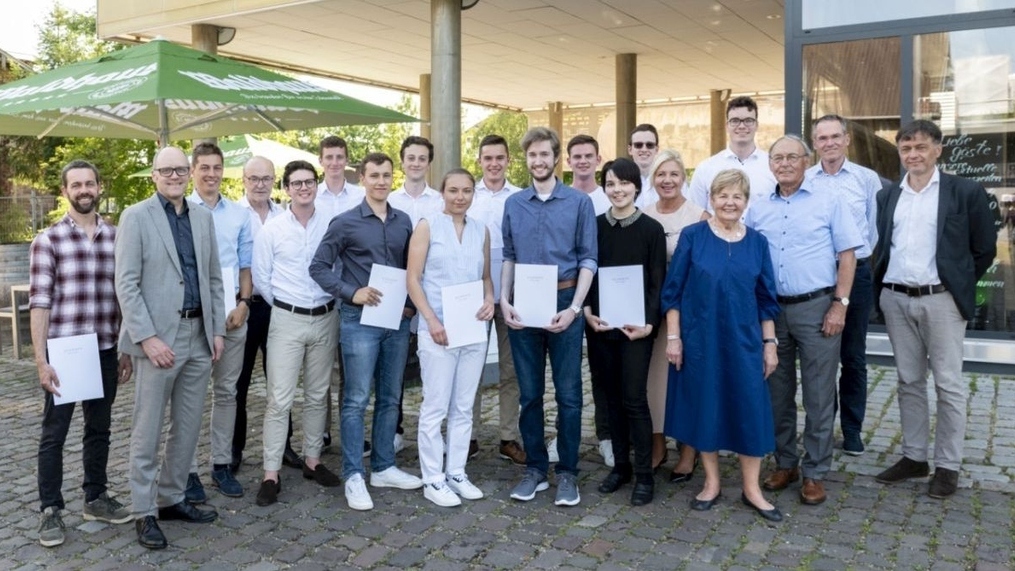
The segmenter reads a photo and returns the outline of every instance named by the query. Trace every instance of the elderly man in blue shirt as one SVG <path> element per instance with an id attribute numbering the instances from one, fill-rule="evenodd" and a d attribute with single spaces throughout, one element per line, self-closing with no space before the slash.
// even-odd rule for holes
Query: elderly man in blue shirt
<path id="1" fill-rule="evenodd" d="M 527 458 L 525 475 L 511 493 L 513 500 L 530 501 L 538 492 L 548 489 L 549 458 L 544 438 L 545 355 L 549 353 L 558 412 L 558 449 L 556 505 L 574 506 L 580 502 L 577 480 L 578 447 L 580 442 L 582 402 L 581 360 L 584 319 L 582 307 L 597 266 L 596 221 L 592 202 L 586 195 L 556 179 L 554 169 L 560 157 L 560 139 L 554 131 L 540 127 L 529 130 L 521 141 L 532 183 L 529 187 L 510 196 L 505 203 L 502 230 L 504 243 L 501 282 L 501 307 L 507 326 L 520 392 L 520 430 Z M 557 265 L 557 311 L 548 327 L 526 327 L 513 305 L 515 264 Z"/>
<path id="2" fill-rule="evenodd" d="M 747 214 L 747 224 L 762 233 L 768 239 L 777 285 L 778 300 L 782 310 L 776 321 L 776 338 L 762 341 L 777 343 L 779 364 L 769 379 L 775 429 L 777 470 L 764 479 L 765 490 L 780 490 L 800 479 L 802 469 L 804 481 L 800 491 L 801 503 L 815 506 L 826 500 L 823 479 L 831 467 L 836 393 L 836 373 L 842 333 L 856 266 L 855 250 L 864 243 L 841 196 L 826 192 L 813 192 L 803 186 L 810 150 L 799 137 L 788 135 L 777 140 L 769 150 L 769 164 L 778 184 L 774 192 L 757 200 Z M 803 404 L 806 414 L 803 439 L 805 453 L 801 462 L 797 450 L 796 362 L 799 356 Z"/>

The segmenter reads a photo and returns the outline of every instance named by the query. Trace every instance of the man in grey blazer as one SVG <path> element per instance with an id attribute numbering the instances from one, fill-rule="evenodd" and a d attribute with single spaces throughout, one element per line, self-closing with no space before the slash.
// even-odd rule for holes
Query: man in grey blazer
<path id="1" fill-rule="evenodd" d="M 166 147 L 156 154 L 152 172 L 157 194 L 123 211 L 115 245 L 115 287 L 123 318 L 119 342 L 120 350 L 132 357 L 136 376 L 129 478 L 138 543 L 149 549 L 165 549 L 167 542 L 156 520 L 177 519 L 195 523 L 209 523 L 218 517 L 214 510 L 199 510 L 184 501 L 184 491 L 199 432 L 211 365 L 221 356 L 225 331 L 222 278 L 211 213 L 201 208 L 189 208 L 184 198 L 190 171 L 186 155 L 178 148 Z M 160 472 L 158 458 L 165 408 L 171 402 L 168 436 Z"/>

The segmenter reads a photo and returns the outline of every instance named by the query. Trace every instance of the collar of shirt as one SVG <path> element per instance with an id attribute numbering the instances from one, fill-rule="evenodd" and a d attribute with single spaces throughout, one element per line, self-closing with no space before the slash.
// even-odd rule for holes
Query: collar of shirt
<path id="1" fill-rule="evenodd" d="M 520 190 L 520 188 L 512 184 L 507 180 L 505 178 L 504 184 L 501 189 L 495 192 L 487 187 L 485 183 L 485 179 L 481 178 L 475 183 L 475 189 L 477 193 L 482 192 L 492 194 L 499 194 L 505 191 L 515 191 Z"/>
<path id="2" fill-rule="evenodd" d="M 800 196 L 801 191 L 811 195 L 811 191 L 802 185 L 796 192 L 787 197 L 782 196 L 779 191 L 781 186 L 777 184 L 774 191 L 769 195 L 770 200 L 780 199 L 789 202 Z"/>
<path id="3" fill-rule="evenodd" d="M 930 180 L 927 185 L 919 192 L 922 192 L 930 187 L 939 185 L 940 181 L 940 171 L 936 166 Z M 901 191 L 916 194 L 918 193 L 912 189 L 908 182 L 909 174 L 907 173 L 902 179 L 900 186 Z"/>
<path id="4" fill-rule="evenodd" d="M 96 230 L 94 236 L 98 236 L 106 228 L 110 226 L 102 217 L 96 213 Z M 83 231 L 74 219 L 69 214 L 65 214 L 63 218 L 57 224 L 66 224 L 75 229 Z"/>
<path id="5" fill-rule="evenodd" d="M 338 192 L 333 192 L 328 186 L 326 181 L 319 182 L 318 189 L 319 195 L 330 195 L 336 197 L 338 197 L 344 194 L 349 194 L 351 190 L 355 185 L 353 185 L 346 179 L 343 184 L 342 189 Z"/>
<path id="6" fill-rule="evenodd" d="M 754 151 L 743 160 L 740 160 L 738 156 L 728 147 L 721 152 L 723 157 L 729 159 L 735 159 L 741 162 L 742 164 L 751 161 L 766 160 L 767 156 L 766 152 L 755 146 Z"/>
<path id="7" fill-rule="evenodd" d="M 226 203 L 231 201 L 220 193 L 219 195 L 219 199 L 214 207 L 208 205 L 198 193 L 195 191 L 187 197 L 189 201 L 195 204 L 201 205 L 212 211 L 220 209 L 224 209 L 228 207 Z"/>
<path id="8" fill-rule="evenodd" d="M 425 186 L 423 192 L 419 195 L 414 197 L 408 193 L 404 185 L 392 192 L 392 194 L 397 193 L 404 194 L 411 199 L 415 200 L 420 199 L 424 197 L 433 197 L 440 198 L 440 192 L 433 188 L 428 185 Z"/>
<path id="9" fill-rule="evenodd" d="M 827 173 L 823 167 L 823 163 L 819 160 L 815 165 L 808 169 L 809 173 L 815 175 L 820 174 L 826 176 L 837 176 L 841 173 L 852 173 L 854 164 L 847 158 L 845 158 L 842 164 L 837 172 L 833 174 Z"/>
<path id="10" fill-rule="evenodd" d="M 283 211 L 283 208 L 272 200 L 270 198 L 267 202 L 268 204 L 270 214 L 271 213 Z M 237 204 L 245 208 L 253 210 L 253 208 L 250 204 L 246 196 L 242 196 L 237 202 Z"/>
<path id="11" fill-rule="evenodd" d="M 632 214 L 622 219 L 617 219 L 612 215 L 612 208 L 606 210 L 604 214 L 606 221 L 612 226 L 616 226 L 619 222 L 620 228 L 626 228 L 632 224 L 641 216 L 642 212 L 641 210 L 636 208 Z"/>
<path id="12" fill-rule="evenodd" d="M 359 213 L 362 218 L 377 217 L 365 198 L 364 198 L 358 206 Z M 387 223 L 397 216 L 398 210 L 392 207 L 386 201 L 385 206 L 387 210 L 387 214 L 383 222 Z"/>
<path id="13" fill-rule="evenodd" d="M 548 201 L 553 200 L 559 197 L 560 190 L 564 185 L 560 179 L 555 177 L 555 183 L 554 187 L 551 191 L 550 196 L 545 200 Z M 523 198 L 526 200 L 541 200 L 539 194 L 536 190 L 534 185 L 530 185 L 521 192 L 530 193 Z"/>
<path id="14" fill-rule="evenodd" d="M 181 212 L 177 214 L 175 209 L 175 205 L 158 192 L 155 193 L 162 206 L 165 211 L 169 212 L 172 208 L 172 214 L 180 216 L 186 214 L 189 212 L 188 200 L 183 200 L 183 207 Z"/>

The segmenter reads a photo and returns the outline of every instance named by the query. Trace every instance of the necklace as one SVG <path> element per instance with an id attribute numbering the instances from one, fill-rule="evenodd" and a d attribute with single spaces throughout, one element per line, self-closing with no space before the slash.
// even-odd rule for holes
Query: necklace
<path id="1" fill-rule="evenodd" d="M 721 227 L 716 223 L 715 224 L 714 219 L 710 219 L 709 224 L 715 234 L 728 242 L 738 241 L 743 235 L 743 228 L 740 222 L 736 222 L 735 226 L 733 230 L 728 230 Z"/>

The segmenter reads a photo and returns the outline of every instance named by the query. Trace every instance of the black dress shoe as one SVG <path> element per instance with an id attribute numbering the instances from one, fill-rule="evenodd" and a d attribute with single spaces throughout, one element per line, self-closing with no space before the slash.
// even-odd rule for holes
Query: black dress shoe
<path id="1" fill-rule="evenodd" d="M 332 442 L 332 438 L 330 434 L 326 432 L 323 436 L 322 441 L 323 439 L 323 446 L 324 448 L 328 448 L 330 447 Z"/>
<path id="2" fill-rule="evenodd" d="M 217 519 L 217 512 L 211 509 L 203 510 L 197 508 L 185 502 L 181 502 L 171 506 L 159 508 L 159 520 L 180 520 L 192 523 L 209 523 Z"/>
<path id="3" fill-rule="evenodd" d="M 304 479 L 312 479 L 322 486 L 327 487 L 338 487 L 341 483 L 340 478 L 329 470 L 323 463 L 319 463 L 312 470 L 303 462 L 301 468 Z"/>
<path id="4" fill-rule="evenodd" d="M 742 493 L 742 503 L 747 506 L 753 509 L 763 518 L 772 522 L 781 522 L 783 519 L 783 515 L 777 507 L 773 506 L 773 508 L 769 510 L 764 510 L 754 504 L 748 499 L 744 493 Z"/>
<path id="5" fill-rule="evenodd" d="M 650 504 L 654 497 L 654 484 L 650 482 L 646 483 L 640 482 L 636 482 L 633 489 L 630 502 L 634 506 L 640 506 Z"/>
<path id="6" fill-rule="evenodd" d="M 623 473 L 615 471 L 611 471 L 603 481 L 599 484 L 598 491 L 601 493 L 607 494 L 616 492 L 623 485 L 631 481 L 632 477 L 630 473 Z"/>
<path id="7" fill-rule="evenodd" d="M 302 469 L 303 465 L 303 462 L 301 458 L 292 448 L 287 446 L 284 451 L 282 462 L 283 465 L 291 468 Z"/>
<path id="8" fill-rule="evenodd" d="M 711 509 L 718 501 L 721 496 L 721 492 L 711 499 L 707 500 L 700 500 L 696 498 L 692 498 L 690 505 L 691 509 L 697 511 L 707 511 Z"/>
<path id="9" fill-rule="evenodd" d="M 693 477 L 694 471 L 698 464 L 698 456 L 695 456 L 691 471 L 684 473 L 685 472 L 672 471 L 669 480 L 672 483 L 685 483 L 690 481 Z"/>
<path id="10" fill-rule="evenodd" d="M 153 516 L 147 516 L 135 520 L 135 526 L 139 544 L 148 549 L 163 549 L 167 547 L 167 541 L 165 536 L 159 527 L 157 519 Z"/>
<path id="11" fill-rule="evenodd" d="M 280 475 L 279 480 L 275 481 L 270 479 L 263 480 L 256 496 L 256 504 L 259 506 L 267 506 L 276 503 L 278 495 L 281 492 Z"/>

